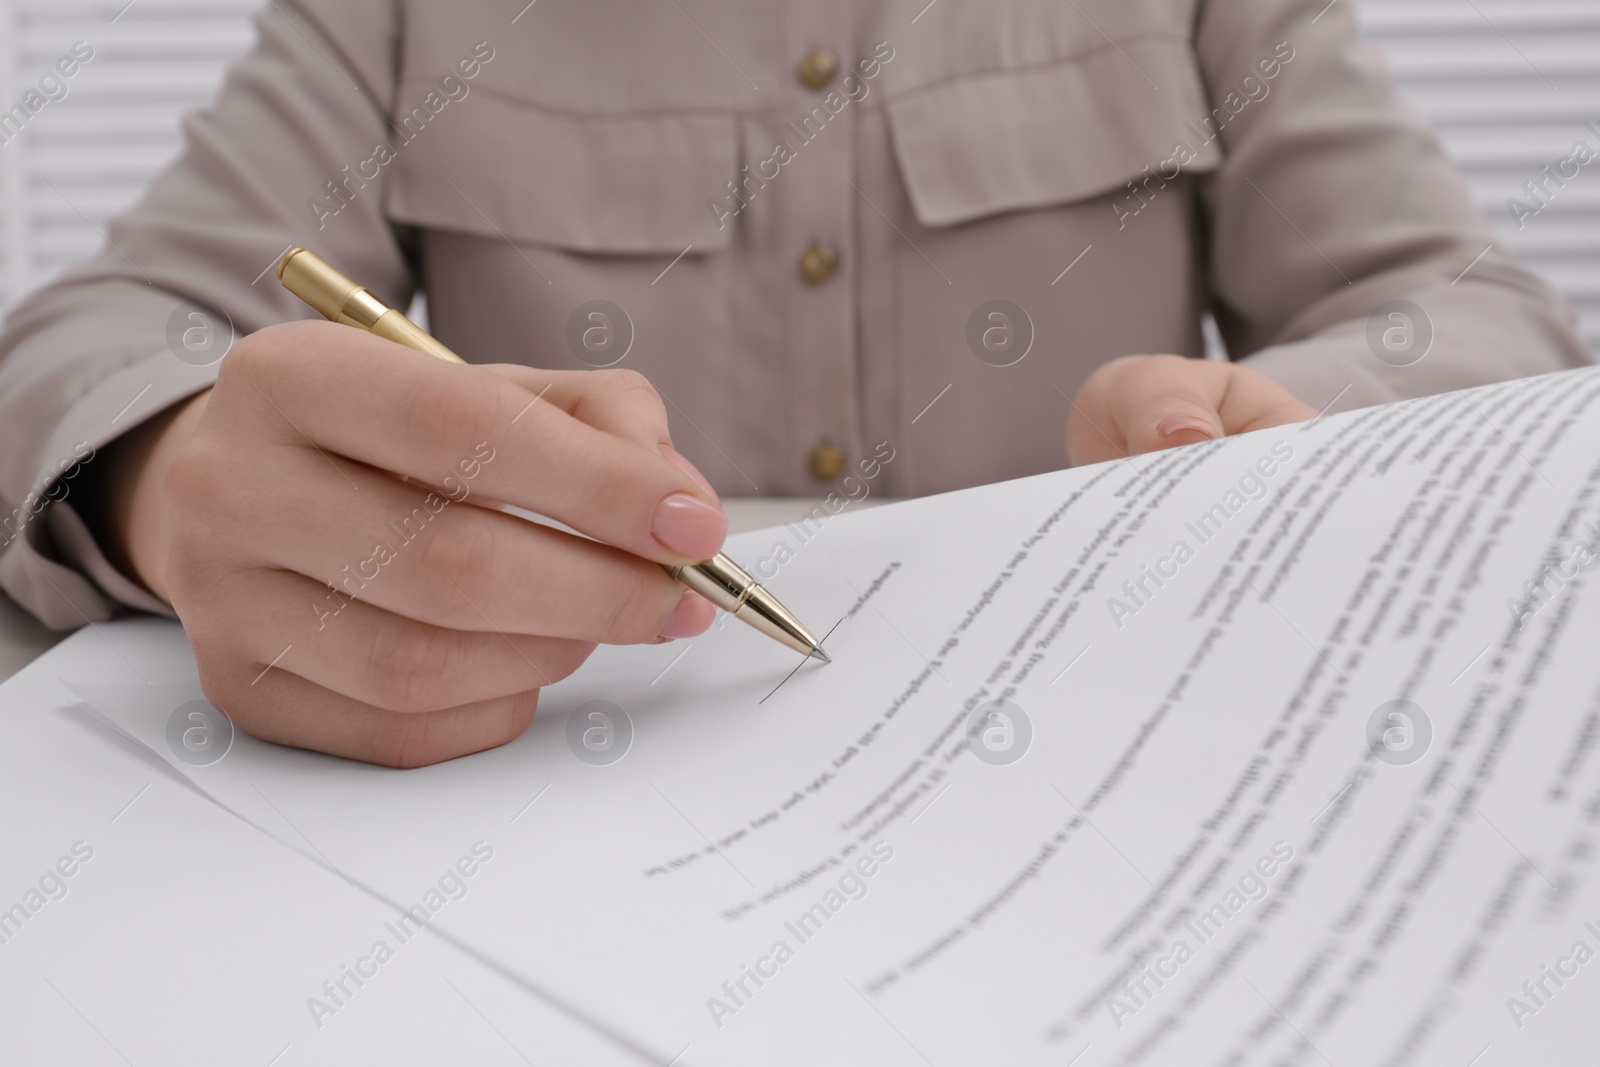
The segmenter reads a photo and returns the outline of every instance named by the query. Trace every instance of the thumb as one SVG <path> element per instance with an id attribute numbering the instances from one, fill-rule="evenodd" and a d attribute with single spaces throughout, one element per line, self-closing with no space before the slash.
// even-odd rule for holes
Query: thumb
<path id="1" fill-rule="evenodd" d="M 1219 407 L 1226 394 L 1225 366 L 1203 360 L 1171 356 L 1153 356 L 1128 361 L 1121 369 L 1111 401 L 1112 416 L 1131 454 L 1146 453 L 1223 437 L 1227 427 Z"/>
<path id="2" fill-rule="evenodd" d="M 1113 402 L 1113 413 L 1130 453 L 1146 453 L 1221 438 L 1228 432 L 1221 408 L 1228 392 L 1229 365 L 1209 360 L 1168 355 L 1131 358 L 1122 365 Z"/>
<path id="3" fill-rule="evenodd" d="M 1093 462 L 1155 451 L 1225 436 L 1225 423 L 1218 407 L 1226 394 L 1225 367 L 1210 361 L 1167 355 L 1140 355 L 1117 358 L 1095 371 L 1080 389 L 1068 427 L 1069 449 L 1074 463 Z"/>
<path id="4" fill-rule="evenodd" d="M 1123 429 L 1132 453 L 1147 453 L 1224 437 L 1221 416 L 1210 404 L 1182 395 L 1158 395 L 1147 398 L 1140 407 L 1131 413 L 1131 420 Z"/>

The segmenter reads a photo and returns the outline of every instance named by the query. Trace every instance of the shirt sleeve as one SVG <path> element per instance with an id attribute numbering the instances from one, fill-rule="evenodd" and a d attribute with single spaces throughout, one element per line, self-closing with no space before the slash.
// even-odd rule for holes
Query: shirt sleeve
<path id="1" fill-rule="evenodd" d="M 1200 0 L 1196 50 L 1214 110 L 1199 126 L 1222 142 L 1224 162 L 1201 182 L 1213 311 L 1231 356 L 1270 376 L 1314 408 L 1347 409 L 1589 364 L 1593 357 L 1576 333 L 1576 317 L 1563 299 L 1502 247 L 1427 123 L 1399 100 L 1383 59 L 1358 33 L 1354 3 L 1333 0 Z"/>
<path id="2" fill-rule="evenodd" d="M 73 506 L 73 480 L 108 442 L 215 381 L 217 356 L 233 338 L 277 322 L 314 315 L 281 287 L 271 268 L 293 243 L 315 248 L 386 299 L 405 307 L 414 285 L 405 231 L 390 227 L 381 208 L 383 174 L 364 179 L 356 170 L 374 159 L 376 145 L 390 142 L 398 28 L 392 0 L 274 0 L 257 19 L 258 46 L 230 71 L 215 105 L 186 119 L 184 152 L 133 208 L 111 221 L 102 253 L 20 302 L 0 335 L 0 587 L 50 627 L 66 629 L 107 618 L 121 606 L 171 614 L 169 608 L 109 564 Z"/>

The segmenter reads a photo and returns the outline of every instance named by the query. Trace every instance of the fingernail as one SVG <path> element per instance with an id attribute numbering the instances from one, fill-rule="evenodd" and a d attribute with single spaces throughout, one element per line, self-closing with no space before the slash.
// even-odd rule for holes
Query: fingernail
<path id="1" fill-rule="evenodd" d="M 710 602 L 695 592 L 686 590 L 659 634 L 660 638 L 671 639 L 695 636 L 707 630 L 715 619 L 715 609 Z"/>
<path id="2" fill-rule="evenodd" d="M 651 532 L 658 542 L 672 551 L 695 560 L 706 560 L 716 555 L 727 535 L 728 519 L 720 509 L 689 494 L 680 492 L 671 494 L 660 502 L 654 514 Z"/>
<path id="3" fill-rule="evenodd" d="M 1216 439 L 1220 435 L 1214 426 L 1198 417 L 1186 415 L 1172 415 L 1162 420 L 1155 429 L 1159 437 L 1179 439 L 1178 443 L 1196 443 L 1200 441 Z"/>
<path id="4" fill-rule="evenodd" d="M 712 499 L 720 503 L 720 498 L 710 483 L 696 467 L 686 458 L 669 445 L 662 444 L 660 448 L 662 455 L 687 473 L 710 495 Z"/>

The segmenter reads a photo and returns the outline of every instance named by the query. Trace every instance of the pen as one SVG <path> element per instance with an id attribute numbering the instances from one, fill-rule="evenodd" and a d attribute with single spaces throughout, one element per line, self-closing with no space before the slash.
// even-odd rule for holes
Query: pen
<path id="1" fill-rule="evenodd" d="M 284 287 L 330 321 L 355 327 L 448 362 L 465 363 L 457 354 L 309 250 L 295 246 L 284 253 L 276 272 Z M 693 564 L 665 567 L 668 574 L 733 616 L 803 655 L 831 662 L 811 632 L 764 587 L 726 555 L 720 553 L 712 559 Z"/>

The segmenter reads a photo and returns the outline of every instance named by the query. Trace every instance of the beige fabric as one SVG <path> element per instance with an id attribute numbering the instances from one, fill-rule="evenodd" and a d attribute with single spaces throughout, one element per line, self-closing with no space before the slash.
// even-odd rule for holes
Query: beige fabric
<path id="1" fill-rule="evenodd" d="M 310 313 L 263 273 L 289 243 L 310 246 L 398 306 L 424 290 L 435 334 L 469 359 L 577 368 L 568 322 L 583 303 L 605 299 L 626 310 L 634 338 L 621 364 L 647 373 L 666 398 L 677 444 L 725 494 L 819 495 L 807 457 L 823 441 L 841 446 L 851 466 L 888 441 L 896 456 L 874 479 L 874 493 L 909 497 L 1061 467 L 1068 399 L 1097 365 L 1125 353 L 1202 354 L 1201 315 L 1212 309 L 1233 355 L 1278 379 L 1314 408 L 1357 406 L 1579 364 L 1589 360 L 1558 297 L 1492 245 L 1488 227 L 1422 122 L 1398 103 L 1376 53 L 1357 39 L 1351 5 L 1315 0 L 859 0 L 695 0 L 639 5 L 603 0 L 543 0 L 522 10 L 504 0 L 277 0 L 260 19 L 260 47 L 233 71 L 215 107 L 189 119 L 187 152 L 108 233 L 113 248 L 25 302 L 0 338 L 0 499 L 23 512 L 77 445 L 96 448 L 212 379 L 168 350 L 167 320 L 183 299 L 221 307 L 240 333 Z M 0 584 L 49 624 L 67 627 L 151 600 L 105 565 L 78 521 L 32 519 L 0 556 Z M 1437 331 L 1432 352 L 1414 367 L 1390 368 L 1368 349 L 1368 317 L 1396 298 L 1422 305 Z M 968 318 L 993 298 L 1020 305 L 1033 325 L 1032 350 L 1012 367 L 985 364 L 968 346 Z M 822 90 L 803 85 L 796 66 L 815 47 L 836 52 L 842 69 Z M 801 279 L 797 259 L 814 242 L 837 251 L 837 272 L 819 285 Z"/>

